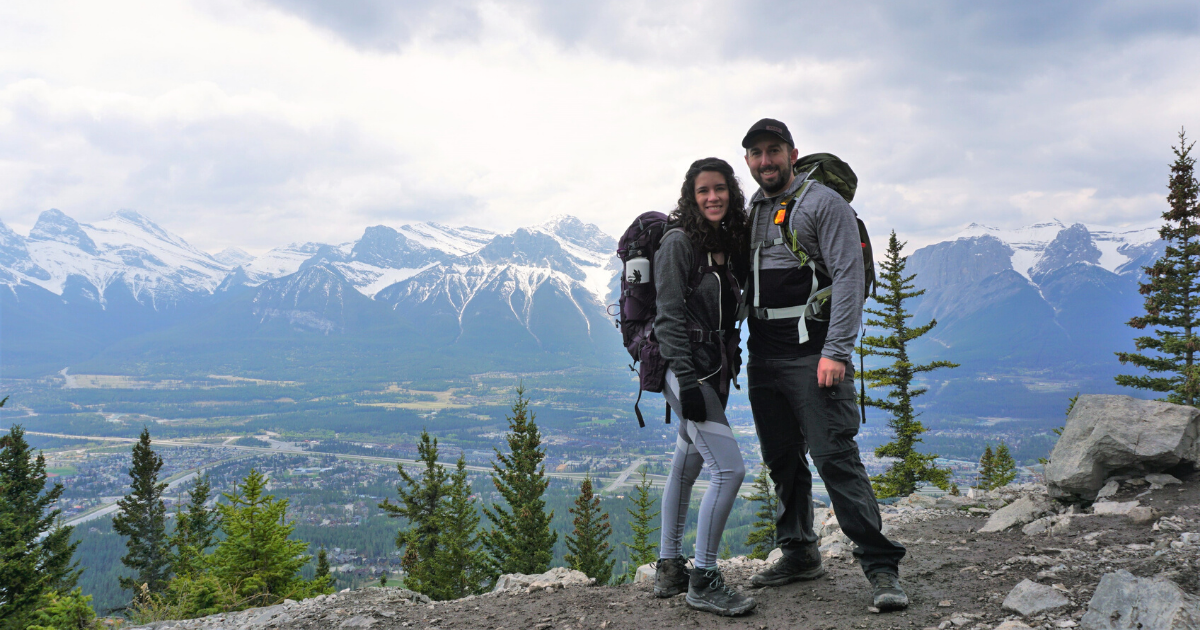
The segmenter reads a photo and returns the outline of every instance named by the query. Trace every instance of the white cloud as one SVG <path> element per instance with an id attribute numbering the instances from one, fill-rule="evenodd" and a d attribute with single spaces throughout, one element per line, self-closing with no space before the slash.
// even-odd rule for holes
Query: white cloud
<path id="1" fill-rule="evenodd" d="M 0 8 L 0 219 L 20 230 L 50 206 L 88 222 L 119 208 L 134 208 L 209 250 L 238 245 L 259 251 L 291 241 L 340 242 L 358 237 L 365 226 L 431 220 L 503 230 L 571 212 L 615 234 L 640 211 L 670 208 L 687 164 L 710 154 L 733 161 L 748 189 L 754 186 L 740 158 L 740 134 L 760 116 L 780 117 L 791 125 L 802 151 L 832 150 L 854 165 L 863 183 L 855 205 L 876 233 L 894 228 L 916 245 L 950 235 L 971 220 L 1009 227 L 1048 218 L 1108 224 L 1142 223 L 1160 214 L 1170 145 L 1180 124 L 1197 129 L 1198 30 L 1174 2 L 1138 8 L 1120 3 L 1059 7 L 1071 15 L 1047 16 L 1039 3 L 968 9 L 956 4 L 814 5 L 790 12 L 759 13 L 759 4 L 610 2 L 579 6 L 536 2 L 389 3 L 360 0 L 334 6 L 306 0 L 246 3 L 223 0 L 10 3 Z"/>

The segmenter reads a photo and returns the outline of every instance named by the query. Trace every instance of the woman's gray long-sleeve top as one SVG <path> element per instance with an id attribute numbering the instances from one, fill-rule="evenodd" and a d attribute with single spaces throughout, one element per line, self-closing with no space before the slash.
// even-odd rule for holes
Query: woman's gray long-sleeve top
<path id="1" fill-rule="evenodd" d="M 688 295 L 688 284 L 693 265 L 697 264 L 694 244 L 682 229 L 672 229 L 664 236 L 654 259 L 654 279 L 657 295 L 657 313 L 654 324 L 654 334 L 659 344 L 661 355 L 678 379 L 681 390 L 696 386 L 698 381 L 720 371 L 721 365 L 721 344 L 713 342 L 693 343 L 689 336 L 690 323 L 696 324 L 705 331 L 718 331 L 727 326 L 737 314 L 733 312 L 722 312 L 722 289 L 727 279 L 716 272 L 704 274 L 695 290 Z"/>

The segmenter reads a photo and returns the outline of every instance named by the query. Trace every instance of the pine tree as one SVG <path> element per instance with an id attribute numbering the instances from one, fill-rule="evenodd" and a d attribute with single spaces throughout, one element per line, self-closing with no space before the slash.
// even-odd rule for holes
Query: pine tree
<path id="1" fill-rule="evenodd" d="M 1009 447 L 1003 441 L 995 451 L 993 462 L 993 477 L 991 481 L 992 489 L 1003 487 L 1008 485 L 1015 479 L 1017 474 L 1015 462 L 1010 453 Z"/>
<path id="2" fill-rule="evenodd" d="M 995 475 L 995 460 L 991 445 L 986 445 L 985 450 L 980 459 L 978 465 L 978 476 L 976 488 L 986 491 L 991 489 L 990 485 Z"/>
<path id="3" fill-rule="evenodd" d="M 634 488 L 632 499 L 634 509 L 626 508 L 630 518 L 630 525 L 632 532 L 632 543 L 621 542 L 628 550 L 629 560 L 625 575 L 626 580 L 632 582 L 638 567 L 653 562 L 657 559 L 657 545 L 650 539 L 654 532 L 658 531 L 659 527 L 651 527 L 651 523 L 661 512 L 655 511 L 652 515 L 650 511 L 656 502 L 650 492 L 651 484 L 646 472 L 641 470 L 641 480 Z"/>
<path id="4" fill-rule="evenodd" d="M 947 361 L 935 361 L 922 365 L 911 363 L 908 349 L 909 343 L 924 335 L 936 326 L 936 321 L 910 329 L 908 321 L 913 315 L 905 309 L 905 301 L 923 294 L 925 290 L 914 290 L 913 280 L 915 275 L 904 275 L 908 258 L 900 255 L 904 246 L 893 231 L 890 236 L 886 257 L 881 267 L 880 295 L 875 298 L 880 307 L 863 309 L 874 318 L 867 320 L 867 326 L 882 327 L 889 335 L 864 337 L 859 352 L 865 356 L 883 356 L 893 360 L 891 365 L 866 371 L 863 376 L 872 388 L 890 387 L 885 399 L 864 397 L 864 404 L 890 412 L 889 426 L 894 432 L 894 440 L 877 448 L 876 457 L 889 457 L 897 459 L 886 472 L 872 477 L 872 485 L 879 498 L 905 496 L 914 492 L 920 482 L 928 482 L 944 489 L 949 488 L 950 470 L 935 467 L 936 454 L 920 454 L 914 448 L 926 430 L 914 411 L 912 400 L 927 392 L 926 388 L 912 386 L 915 376 L 941 368 L 952 368 L 958 365 Z"/>
<path id="5" fill-rule="evenodd" d="M 247 606 L 260 606 L 274 604 L 286 598 L 300 599 L 313 593 L 317 584 L 304 582 L 299 570 L 312 558 L 306 554 L 306 542 L 287 539 L 295 527 L 286 520 L 287 500 L 276 500 L 274 496 L 265 494 L 267 481 L 261 473 L 253 468 L 246 478 L 232 492 L 223 495 L 228 503 L 220 503 L 217 507 L 221 516 L 221 529 L 226 537 L 218 545 L 212 556 L 212 574 L 226 584 L 234 586 Z"/>
<path id="6" fill-rule="evenodd" d="M 1196 362 L 1200 341 L 1197 331 L 1200 326 L 1200 215 L 1200 186 L 1194 172 L 1195 159 L 1189 154 L 1195 143 L 1189 143 L 1182 129 L 1179 134 L 1179 145 L 1173 148 L 1176 159 L 1171 168 L 1167 200 L 1170 208 L 1162 215 L 1165 223 L 1158 233 L 1167 244 L 1164 256 L 1144 269 L 1149 281 L 1138 286 L 1144 297 L 1145 315 L 1132 318 L 1127 324 L 1137 330 L 1152 329 L 1154 335 L 1137 337 L 1134 341 L 1137 352 L 1117 352 L 1121 364 L 1131 363 L 1151 373 L 1145 376 L 1119 375 L 1114 378 L 1119 385 L 1163 393 L 1165 402 L 1195 406 L 1200 395 L 1200 366 Z M 1153 351 L 1155 355 L 1139 354 L 1147 350 Z"/>
<path id="7" fill-rule="evenodd" d="M 53 527 L 62 511 L 50 508 L 59 500 L 63 491 L 62 485 L 56 483 L 46 492 L 45 458 L 39 453 L 35 458 L 32 449 L 24 439 L 24 429 L 19 425 L 13 425 L 8 434 L 0 436 L 0 628 L 7 630 L 27 627 L 31 621 L 30 616 L 54 593 L 71 593 L 80 572 L 71 560 L 78 543 L 70 543 L 72 527 Z"/>
<path id="8" fill-rule="evenodd" d="M 423 431 L 418 446 L 419 459 L 425 466 L 421 479 L 413 478 L 402 466 L 396 465 L 402 481 L 397 490 L 400 498 L 395 505 L 386 499 L 378 506 L 391 516 L 405 518 L 409 528 L 398 531 L 396 547 L 405 551 L 401 564 L 406 572 L 405 587 L 438 600 L 449 598 L 446 586 L 439 578 L 439 569 L 436 559 L 445 520 L 444 500 L 448 491 L 447 473 L 437 462 L 438 455 L 437 440 L 431 439 L 427 431 Z"/>
<path id="9" fill-rule="evenodd" d="M 328 555 L 324 546 L 321 546 L 318 553 L 317 560 L 317 565 L 315 570 L 314 579 L 317 580 L 330 577 L 330 567 L 328 561 Z"/>
<path id="10" fill-rule="evenodd" d="M 442 576 L 440 580 L 447 592 L 447 599 L 456 599 L 481 592 L 486 578 L 484 572 L 487 558 L 479 548 L 479 526 L 480 518 L 471 495 L 471 489 L 467 474 L 465 458 L 460 455 L 454 472 L 451 476 L 446 498 L 440 545 L 435 557 Z"/>
<path id="11" fill-rule="evenodd" d="M 143 585 L 154 595 L 162 592 L 169 576 L 170 566 L 169 546 L 165 526 L 166 509 L 162 497 L 167 484 L 159 482 L 158 474 L 163 464 L 162 458 L 151 449 L 151 441 L 148 429 L 144 427 L 139 440 L 133 447 L 131 465 L 129 470 L 131 493 L 118 501 L 119 511 L 112 521 L 114 531 L 125 538 L 127 551 L 121 562 L 135 573 L 135 578 L 120 577 L 120 586 L 137 594 Z"/>
<path id="12" fill-rule="evenodd" d="M 776 546 L 776 522 L 778 511 L 778 499 L 766 465 L 764 463 L 755 479 L 754 492 L 748 499 L 753 502 L 758 503 L 759 507 L 755 514 L 756 520 L 752 525 L 752 529 L 748 535 L 745 544 L 753 547 L 751 553 L 747 557 L 751 559 L 766 559 L 769 554 Z"/>
<path id="13" fill-rule="evenodd" d="M 602 510 L 599 496 L 594 494 L 590 474 L 581 482 L 580 491 L 573 508 L 568 511 L 574 516 L 573 522 L 574 528 L 572 533 L 566 536 L 565 543 L 569 552 L 563 557 L 570 568 L 575 569 L 596 580 L 596 584 L 608 584 L 611 580 L 615 560 L 610 559 L 613 551 L 608 541 L 611 534 L 611 526 L 608 521 L 609 515 Z"/>
<path id="14" fill-rule="evenodd" d="M 189 503 L 186 511 L 179 509 L 176 513 L 176 529 L 169 542 L 175 550 L 170 559 L 172 572 L 176 575 L 187 575 L 202 572 L 204 554 L 214 543 L 215 535 L 219 525 L 216 512 L 206 506 L 211 496 L 211 486 L 207 475 L 196 478 L 189 492 Z"/>
<path id="15" fill-rule="evenodd" d="M 508 506 L 495 504 L 484 510 L 493 528 L 482 535 L 483 546 L 488 555 L 488 572 L 490 579 L 505 573 L 539 574 L 548 570 L 558 533 L 549 528 L 553 512 L 546 513 L 543 495 L 549 484 L 543 463 L 545 454 L 541 447 L 541 436 L 533 415 L 528 409 L 529 402 L 524 396 L 524 387 L 517 387 L 517 399 L 512 408 L 513 416 L 508 416 L 509 430 L 506 438 L 510 453 L 505 454 L 496 448 L 496 460 L 493 464 L 492 482 Z"/>

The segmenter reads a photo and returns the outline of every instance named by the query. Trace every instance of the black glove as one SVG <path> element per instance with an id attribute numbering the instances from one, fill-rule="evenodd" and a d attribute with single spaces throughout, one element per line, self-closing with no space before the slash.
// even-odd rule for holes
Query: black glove
<path id="1" fill-rule="evenodd" d="M 683 416 L 686 419 L 695 422 L 703 422 L 707 421 L 707 411 L 705 399 L 698 385 L 680 391 L 679 398 L 682 406 Z"/>

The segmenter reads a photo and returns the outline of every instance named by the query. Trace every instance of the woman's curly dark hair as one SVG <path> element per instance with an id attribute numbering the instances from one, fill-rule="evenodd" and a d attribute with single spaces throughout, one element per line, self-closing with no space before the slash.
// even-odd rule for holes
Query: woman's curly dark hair
<path id="1" fill-rule="evenodd" d="M 680 226 L 693 242 L 705 252 L 725 252 L 731 256 L 740 257 L 747 245 L 746 241 L 747 219 L 744 196 L 731 166 L 719 158 L 709 157 L 693 162 L 686 173 L 678 203 L 668 219 Z M 727 212 L 718 229 L 713 227 L 696 203 L 695 183 L 699 174 L 706 171 L 719 173 L 724 176 L 729 190 L 729 204 Z"/>

